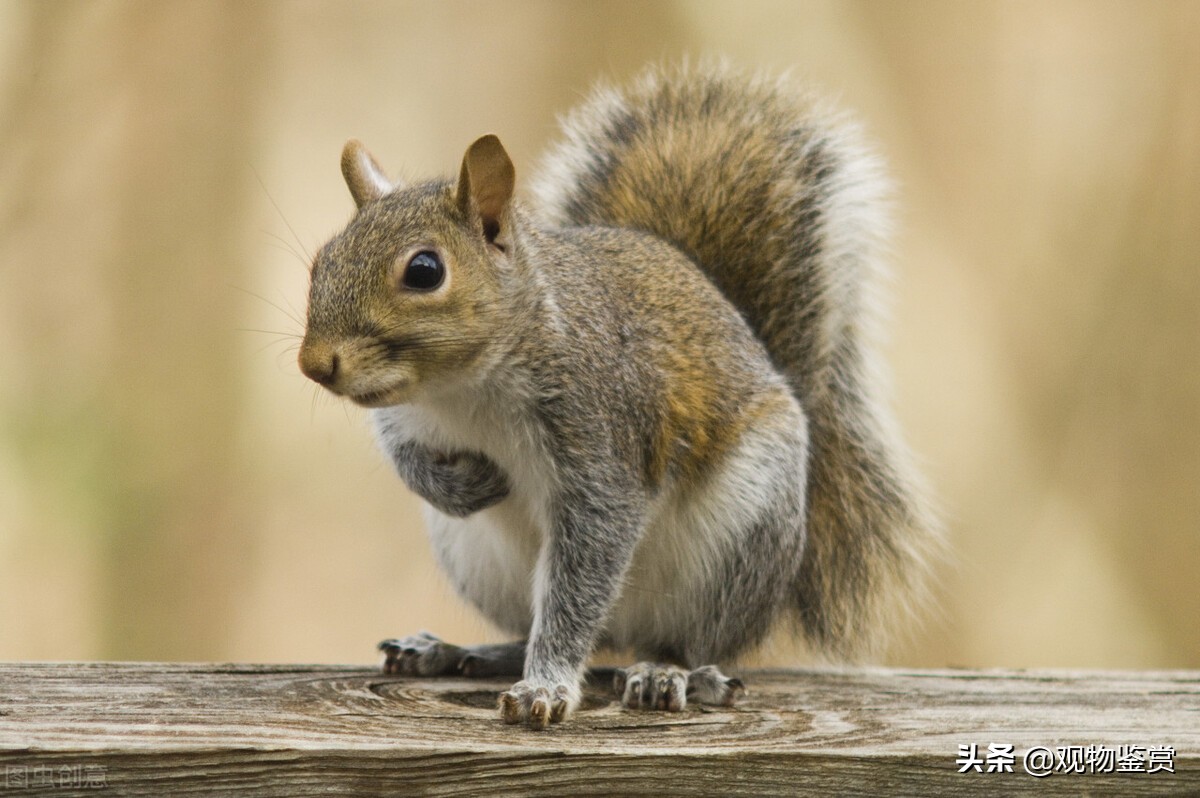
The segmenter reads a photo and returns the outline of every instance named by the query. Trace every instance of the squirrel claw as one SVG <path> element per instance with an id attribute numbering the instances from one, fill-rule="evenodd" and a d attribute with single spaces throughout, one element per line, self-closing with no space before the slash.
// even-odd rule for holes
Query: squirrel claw
<path id="1" fill-rule="evenodd" d="M 529 681 L 519 681 L 511 689 L 500 694 L 498 706 L 502 720 L 508 724 L 526 723 L 532 730 L 545 730 L 549 724 L 561 722 L 568 717 L 578 699 L 573 699 L 571 688 L 564 684 L 555 685 L 552 692 L 548 686 L 542 685 L 536 686 Z"/>

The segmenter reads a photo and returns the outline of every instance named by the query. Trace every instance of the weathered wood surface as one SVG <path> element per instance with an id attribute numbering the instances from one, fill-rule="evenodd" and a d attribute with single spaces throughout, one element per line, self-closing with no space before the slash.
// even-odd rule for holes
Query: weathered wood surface
<path id="1" fill-rule="evenodd" d="M 496 718 L 495 697 L 507 681 L 451 679 L 415 680 L 352 667 L 88 663 L 0 664 L 0 795 L 184 795 L 295 796 L 326 795 L 708 795 L 867 796 L 890 795 L 1200 795 L 1200 672 L 918 671 L 885 669 L 754 671 L 744 674 L 751 694 L 734 709 L 692 708 L 678 715 L 621 710 L 600 684 L 589 688 L 585 706 L 570 722 L 541 733 L 504 725 Z M 1173 746 L 1172 773 L 1056 773 L 1040 779 L 1023 772 L 1022 754 L 1032 746 Z M 958 773 L 959 746 L 975 743 L 982 759 L 991 743 L 1013 745 L 1013 772 Z"/>

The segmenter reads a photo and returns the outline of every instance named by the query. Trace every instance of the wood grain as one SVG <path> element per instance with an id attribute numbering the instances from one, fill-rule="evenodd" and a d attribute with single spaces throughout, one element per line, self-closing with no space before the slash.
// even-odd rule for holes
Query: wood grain
<path id="1" fill-rule="evenodd" d="M 128 663 L 0 664 L 0 795 L 221 795 L 258 796 L 371 795 L 781 795 L 1200 795 L 1200 672 L 920 671 L 886 669 L 753 671 L 743 674 L 751 693 L 736 709 L 691 708 L 680 714 L 632 712 L 616 706 L 601 678 L 588 689 L 585 707 L 568 723 L 540 733 L 500 724 L 493 706 L 504 680 L 410 679 L 352 667 Z M 1032 746 L 1173 746 L 1173 773 L 1058 773 L 1037 779 L 1022 770 L 1022 754 Z M 959 746 L 973 742 L 983 757 L 990 743 L 1013 744 L 1016 756 L 1012 773 L 958 773 Z M 79 773 L 102 774 L 103 788 L 48 785 L 50 768 Z M 36 771 L 42 782 L 36 790 L 29 781 Z"/>

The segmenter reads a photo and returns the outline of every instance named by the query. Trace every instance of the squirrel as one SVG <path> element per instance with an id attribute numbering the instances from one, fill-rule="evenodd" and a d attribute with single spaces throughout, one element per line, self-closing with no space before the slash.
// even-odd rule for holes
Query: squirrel
<path id="1" fill-rule="evenodd" d="M 614 688 L 625 707 L 679 711 L 690 702 L 731 705 L 745 686 L 720 670 L 762 642 L 777 621 L 791 620 L 816 652 L 851 662 L 876 654 L 896 615 L 919 597 L 941 532 L 887 407 L 873 335 L 887 185 L 854 124 L 778 80 L 712 64 L 651 69 L 625 91 L 602 85 L 563 122 L 565 138 L 548 154 L 529 203 L 515 196 L 515 168 L 496 135 L 483 136 L 467 148 L 457 178 L 398 184 L 355 139 L 346 144 L 340 166 L 358 211 L 314 258 L 300 368 L 315 383 L 370 410 L 377 439 L 408 487 L 425 500 L 428 531 L 437 558 L 459 594 L 518 642 L 459 647 L 426 633 L 381 642 L 385 673 L 519 677 L 498 699 L 501 719 L 539 729 L 568 717 L 579 706 L 587 659 L 600 646 L 633 651 L 639 664 L 615 671 Z"/>

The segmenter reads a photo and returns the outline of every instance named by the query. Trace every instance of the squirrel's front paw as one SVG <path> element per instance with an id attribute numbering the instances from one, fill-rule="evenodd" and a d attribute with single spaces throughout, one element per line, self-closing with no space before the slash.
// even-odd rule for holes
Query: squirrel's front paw
<path id="1" fill-rule="evenodd" d="M 545 729 L 549 723 L 557 723 L 569 716 L 580 703 L 580 691 L 577 685 L 539 683 L 532 680 L 522 680 L 499 696 L 499 707 L 501 718 L 508 724 L 526 722 L 530 728 L 537 730 Z"/>
<path id="2" fill-rule="evenodd" d="M 690 671 L 674 666 L 643 662 L 624 669 L 618 669 L 614 675 L 614 690 L 620 697 L 622 705 L 631 709 L 656 710 L 678 712 L 685 708 L 689 699 L 697 703 L 730 706 L 745 689 L 741 680 L 724 676 L 716 666 L 709 665 Z"/>
<path id="3" fill-rule="evenodd" d="M 462 671 L 462 664 L 468 653 L 462 648 L 446 643 L 430 633 L 423 631 L 417 634 L 400 639 L 390 639 L 382 641 L 378 647 L 384 654 L 383 673 L 416 676 L 434 676 L 456 674 Z"/>

